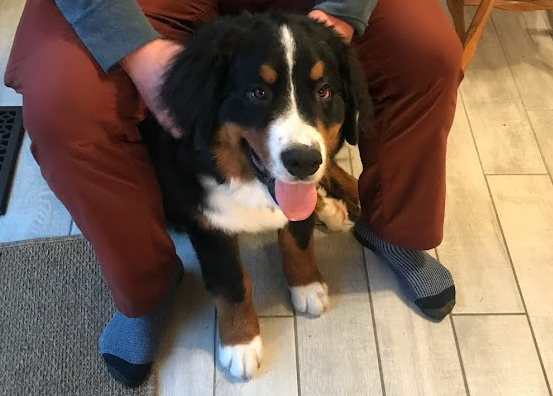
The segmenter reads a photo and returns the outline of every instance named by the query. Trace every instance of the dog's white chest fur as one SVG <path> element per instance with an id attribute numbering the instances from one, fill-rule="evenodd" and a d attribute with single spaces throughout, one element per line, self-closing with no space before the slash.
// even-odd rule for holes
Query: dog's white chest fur
<path id="1" fill-rule="evenodd" d="M 203 215 L 207 217 L 213 225 L 230 232 L 242 232 L 251 233 L 284 227 L 288 220 L 269 194 L 267 187 L 257 180 L 250 182 L 233 181 L 225 184 L 218 184 L 215 180 L 206 177 L 201 180 L 208 192 L 207 204 L 201 208 Z"/>

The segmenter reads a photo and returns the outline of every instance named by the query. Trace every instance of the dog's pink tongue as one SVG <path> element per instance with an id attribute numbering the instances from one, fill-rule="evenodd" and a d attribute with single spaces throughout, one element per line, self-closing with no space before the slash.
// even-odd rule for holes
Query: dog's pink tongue
<path id="1" fill-rule="evenodd" d="M 275 193 L 277 202 L 286 217 L 292 221 L 300 221 L 306 219 L 314 212 L 317 200 L 317 193 L 314 185 L 306 184 L 292 184 L 279 181 L 275 181 Z"/>

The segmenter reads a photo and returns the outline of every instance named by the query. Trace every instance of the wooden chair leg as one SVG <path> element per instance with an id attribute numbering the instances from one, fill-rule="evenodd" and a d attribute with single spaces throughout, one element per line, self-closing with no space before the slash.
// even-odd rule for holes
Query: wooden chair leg
<path id="1" fill-rule="evenodd" d="M 459 37 L 461 41 L 464 41 L 465 31 L 464 5 L 464 0 L 447 0 L 448 9 L 453 20 L 454 25 L 456 32 Z"/>
<path id="2" fill-rule="evenodd" d="M 470 25 L 465 37 L 462 64 L 463 71 L 465 70 L 470 62 L 476 51 L 479 42 L 494 7 L 495 0 L 482 0 Z"/>

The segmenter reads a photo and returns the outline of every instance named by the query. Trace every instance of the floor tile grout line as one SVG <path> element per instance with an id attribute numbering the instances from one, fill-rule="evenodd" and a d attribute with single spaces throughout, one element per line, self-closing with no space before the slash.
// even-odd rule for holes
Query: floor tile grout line
<path id="1" fill-rule="evenodd" d="M 510 250 L 505 235 L 503 228 L 495 202 L 493 198 L 489 184 L 488 178 L 489 177 L 485 176 L 486 184 L 489 193 L 491 197 L 494 212 L 500 228 L 502 238 L 514 276 L 517 287 L 529 325 L 536 349 L 542 370 L 543 375 L 547 385 L 548 391 L 550 396 L 552 395 L 551 388 L 547 374 L 545 368 L 539 347 L 536 340 L 534 330 L 530 319 L 528 310 L 517 273 L 514 264 Z"/>
<path id="2" fill-rule="evenodd" d="M 549 173 L 545 172 L 547 173 L 485 173 L 485 176 L 549 176 Z"/>
<path id="3" fill-rule="evenodd" d="M 378 338 L 378 333 L 376 323 L 375 313 L 371 290 L 370 285 L 369 277 L 369 273 L 365 248 L 361 247 L 362 253 L 365 276 L 367 288 L 367 292 L 369 297 L 369 306 L 370 306 L 373 329 L 374 338 L 377 356 L 377 363 L 378 363 L 381 386 L 382 396 L 386 396 L 386 390 L 383 371 L 382 362 L 379 343 Z"/>
<path id="4" fill-rule="evenodd" d="M 294 329 L 295 343 L 295 351 L 296 369 L 297 391 L 297 396 L 301 396 L 301 376 L 300 372 L 299 351 L 299 344 L 297 328 L 297 316 L 294 311 L 293 318 Z"/>
<path id="5" fill-rule="evenodd" d="M 530 118 L 528 110 L 524 106 L 524 111 L 533 135 L 538 151 L 539 152 L 544 166 L 547 172 L 546 174 L 538 174 L 528 175 L 531 176 L 545 175 L 549 176 L 549 178 L 552 184 L 553 184 L 553 179 L 551 171 L 547 162 L 544 156 L 542 147 L 535 131 L 534 125 L 533 124 Z M 518 91 L 518 86 L 517 89 Z M 520 91 L 519 94 L 520 96 Z"/>
<path id="6" fill-rule="evenodd" d="M 507 53 L 503 44 L 502 39 L 495 23 L 495 19 L 494 14 L 490 15 L 490 19 L 489 23 L 490 23 L 495 33 L 499 43 L 506 62 L 509 67 L 508 68 L 513 79 L 514 84 L 516 88 L 522 107 L 526 109 L 526 105 L 524 99 L 520 94 L 520 91 L 518 86 L 518 82 L 513 73 L 511 67 Z"/>
<path id="7" fill-rule="evenodd" d="M 526 317 L 531 334 L 533 341 L 536 353 L 538 357 L 544 377 L 548 391 L 550 396 L 552 395 L 552 391 L 543 360 L 541 356 L 541 352 L 539 348 L 531 320 L 528 314 Z"/>
<path id="8" fill-rule="evenodd" d="M 497 312 L 493 313 L 452 313 L 452 316 L 459 317 L 470 317 L 491 316 L 527 316 L 527 312 Z"/>
<path id="9" fill-rule="evenodd" d="M 456 347 L 457 352 L 462 376 L 465 389 L 465 395 L 470 396 L 470 392 L 467 379 L 463 360 L 461 355 L 460 348 L 458 340 L 453 322 L 453 313 L 449 313 L 449 317 L 452 329 L 453 336 Z M 437 246 L 434 250 L 436 255 L 436 261 L 440 261 Z"/>
<path id="10" fill-rule="evenodd" d="M 486 187 L 491 200 L 492 205 L 495 217 L 501 232 L 501 238 L 511 266 L 511 270 L 515 279 L 519 296 L 523 306 L 525 314 L 528 318 L 529 321 L 528 310 L 520 284 L 511 253 L 501 222 L 495 201 L 492 194 L 488 177 L 484 172 L 484 169 L 482 165 L 482 160 L 480 157 L 480 153 L 473 134 L 473 143 L 476 149 L 482 172 L 484 175 L 484 179 L 486 183 Z M 551 388 L 549 384 L 549 380 L 543 366 L 543 361 L 536 343 L 539 360 L 542 366 L 542 370 L 547 386 L 550 396 L 551 394 Z M 534 328 L 530 325 L 532 336 L 534 336 Z M 472 127 L 468 119 L 470 131 L 472 135 Z M 466 107 L 465 112 L 466 114 Z"/>
<path id="11" fill-rule="evenodd" d="M 544 167 L 547 173 L 552 184 L 553 184 L 553 178 L 551 172 L 543 154 L 541 146 L 536 134 L 533 123 L 531 121 L 527 107 L 521 94 L 519 85 L 513 70 L 511 63 L 508 58 L 506 49 L 502 39 L 501 38 L 493 17 L 491 17 L 492 26 L 498 38 L 499 43 L 507 64 L 509 72 L 515 84 L 515 88 L 523 108 L 526 119 L 531 130 L 533 138 L 541 158 Z M 551 388 L 550 391 L 551 394 Z"/>
<path id="12" fill-rule="evenodd" d="M 553 107 L 538 107 L 532 106 L 528 105 L 530 106 L 524 106 L 527 110 L 534 111 L 549 111 L 553 110 Z"/>
<path id="13" fill-rule="evenodd" d="M 553 395 L 551 386 L 537 341 L 530 316 L 526 304 L 524 297 L 512 258 L 504 233 L 503 227 L 501 224 L 496 206 L 492 195 L 492 202 L 497 218 L 508 255 L 513 271 L 523 306 L 526 313 L 529 326 L 542 370 L 543 375 L 548 389 L 549 395 Z M 515 83 L 516 90 L 521 101 L 537 147 L 542 159 L 543 164 L 549 175 L 550 182 L 553 184 L 553 178 L 547 163 L 545 160 L 542 149 L 529 116 L 528 110 L 527 110 L 520 92 L 519 86 L 514 74 L 511 64 L 508 59 L 504 44 L 499 35 L 495 22 L 492 17 L 492 25 L 495 32 L 498 37 L 501 49 L 505 57 L 511 75 Z M 491 197 L 491 191 L 489 184 L 488 177 L 485 176 L 486 183 Z"/>
<path id="14" fill-rule="evenodd" d="M 281 314 L 271 315 L 263 315 L 261 314 L 257 316 L 260 318 L 268 319 L 279 318 L 292 318 L 295 316 L 292 312 L 292 314 L 288 314 L 284 315 L 285 314 L 279 315 Z"/>
<path id="15" fill-rule="evenodd" d="M 450 322 L 456 347 L 460 364 L 461 370 L 462 375 L 465 388 L 466 396 L 470 396 L 470 390 L 467 379 L 461 352 L 460 350 L 460 346 L 454 323 L 453 316 L 449 315 Z"/>
<path id="16" fill-rule="evenodd" d="M 488 177 L 485 173 L 480 154 L 472 128 L 472 124 L 468 115 L 463 96 L 459 93 L 463 105 L 465 116 L 467 120 L 472 137 L 474 147 L 477 153 L 482 173 L 484 177 L 489 196 L 490 197 L 495 217 L 499 227 L 503 244 L 509 261 L 523 308 L 529 324 L 530 329 L 534 342 L 539 361 L 542 368 L 542 374 L 544 377 L 548 390 L 550 396 L 552 395 L 551 387 L 539 348 L 535 335 L 524 297 L 513 261 L 512 257 L 504 232 L 502 224 L 500 220 L 499 215 L 490 187 Z M 497 35 L 496 28 L 492 20 L 493 27 Z M 503 46 L 501 50 L 505 53 Z M 505 57 L 508 64 L 508 61 L 506 55 Z"/>
<path id="17" fill-rule="evenodd" d="M 475 139 L 470 119 L 468 116 L 468 112 L 466 108 L 462 94 L 460 92 L 460 96 L 462 103 L 465 116 L 467 120 L 473 143 L 477 155 L 488 193 L 492 206 L 496 220 L 500 229 L 501 239 L 510 264 L 520 298 L 523 305 L 524 313 L 528 312 L 524 298 L 513 262 L 508 244 L 505 237 L 503 227 L 501 223 L 495 202 L 489 184 L 488 177 L 485 173 L 479 149 Z"/>
<path id="18" fill-rule="evenodd" d="M 531 106 L 527 106 L 525 102 L 523 97 L 520 92 L 519 83 L 513 71 L 511 62 L 509 60 L 506 49 L 504 44 L 503 39 L 496 25 L 494 15 L 490 16 L 491 23 L 495 32 L 499 42 L 506 61 L 509 67 L 508 68 L 515 84 L 516 89 L 521 103 L 523 108 L 524 108 L 526 113 L 528 109 L 535 110 L 546 110 L 551 109 L 548 107 L 541 108 L 543 107 L 538 108 Z M 542 15 L 542 19 L 547 26 L 547 22 Z M 550 33 L 550 34 L 553 39 L 553 33 Z M 524 17 L 522 14 L 520 17 Z M 538 142 L 536 138 L 536 143 Z"/>

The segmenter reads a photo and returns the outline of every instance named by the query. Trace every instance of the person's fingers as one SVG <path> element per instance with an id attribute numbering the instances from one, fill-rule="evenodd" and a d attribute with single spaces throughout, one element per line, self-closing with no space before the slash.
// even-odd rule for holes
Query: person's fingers
<path id="1" fill-rule="evenodd" d="M 323 23 L 327 26 L 333 28 L 336 33 L 344 39 L 347 43 L 351 42 L 353 35 L 353 29 L 351 25 L 344 21 L 338 18 L 332 16 L 322 11 L 318 10 L 312 10 L 308 15 L 308 17 Z"/>
<path id="2" fill-rule="evenodd" d="M 307 16 L 311 18 L 325 24 L 328 27 L 333 27 L 334 25 L 332 21 L 329 17 L 329 15 L 321 11 L 317 10 L 312 10 Z"/>

